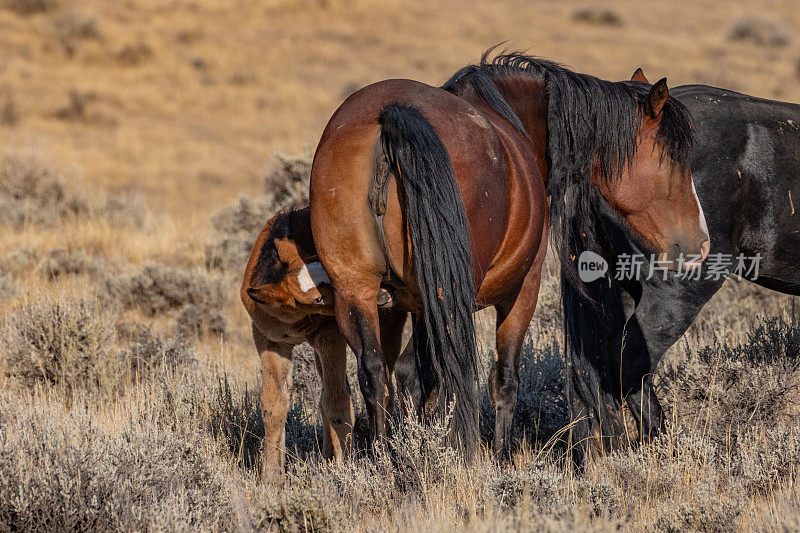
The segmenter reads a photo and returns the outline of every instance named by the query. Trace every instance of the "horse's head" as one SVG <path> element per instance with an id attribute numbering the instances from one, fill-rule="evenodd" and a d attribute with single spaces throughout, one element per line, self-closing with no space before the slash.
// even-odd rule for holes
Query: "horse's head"
<path id="1" fill-rule="evenodd" d="M 593 182 L 607 202 L 617 211 L 633 231 L 660 255 L 662 260 L 669 261 L 672 268 L 677 267 L 678 261 L 691 268 L 699 265 L 709 253 L 710 241 L 704 214 L 695 190 L 686 154 L 687 138 L 682 151 L 670 137 L 681 136 L 688 137 L 688 118 L 677 109 L 678 103 L 671 101 L 672 108 L 668 110 L 669 93 L 665 77 L 648 89 L 641 88 L 640 118 L 635 151 L 615 179 L 604 179 L 593 175 Z M 644 79 L 644 75 L 637 70 L 633 81 Z"/>
<path id="2" fill-rule="evenodd" d="M 242 289 L 242 300 L 251 299 L 260 310 L 283 322 L 292 323 L 314 314 L 333 314 L 333 295 L 328 276 L 317 258 L 311 235 L 307 208 L 299 211 L 276 215 L 265 227 L 254 248 Z"/>

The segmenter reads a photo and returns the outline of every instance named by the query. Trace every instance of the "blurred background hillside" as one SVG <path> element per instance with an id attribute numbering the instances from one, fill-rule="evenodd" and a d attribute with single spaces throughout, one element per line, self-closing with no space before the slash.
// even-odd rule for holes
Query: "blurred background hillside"
<path id="1" fill-rule="evenodd" d="M 770 98 L 800 102 L 800 5 L 792 0 L 760 0 L 661 2 L 631 0 L 538 2 L 534 1 L 304 0 L 0 0 L 0 147 L 35 146 L 84 186 L 115 192 L 138 192 L 157 211 L 167 210 L 176 220 L 206 219 L 211 210 L 234 199 L 239 192 L 255 193 L 276 152 L 297 153 L 307 144 L 314 146 L 329 116 L 349 93 L 361 86 L 384 78 L 405 77 L 439 85 L 458 67 L 476 60 L 484 49 L 499 42 L 562 62 L 580 71 L 611 79 L 625 79 L 640 65 L 651 79 L 667 75 L 670 84 L 707 83 Z"/>
<path id="2" fill-rule="evenodd" d="M 569 423 L 563 387 L 558 269 L 551 257 L 546 264 L 537 308 L 522 355 L 521 385 L 514 426 L 514 468 L 496 463 L 485 445 L 477 463 L 466 468 L 443 443 L 444 430 L 406 422 L 373 458 L 321 463 L 320 385 L 311 348 L 300 346 L 294 352 L 292 407 L 287 425 L 288 481 L 283 492 L 259 483 L 258 460 L 264 430 L 259 401 L 260 364 L 237 288 L 256 233 L 276 211 L 306 202 L 310 155 L 329 117 L 345 97 L 365 84 L 391 77 L 412 78 L 437 85 L 496 43 L 560 61 L 577 70 L 613 80 L 627 79 L 638 66 L 653 80 L 666 75 L 670 84 L 706 83 L 769 98 L 800 102 L 800 2 L 794 0 L 659 2 L 627 0 L 562 2 L 411 0 L 0 0 L 0 531 L 394 530 L 463 530 L 799 531 L 800 523 L 800 335 L 795 298 L 729 280 L 673 348 L 655 379 L 670 422 L 668 433 L 654 443 L 607 457 L 579 474 L 564 465 L 563 429 Z M 483 381 L 493 360 L 494 320 L 490 309 L 476 315 Z M 484 444 L 491 439 L 493 414 L 486 394 L 481 410 Z M 356 443 L 363 442 L 365 420 L 357 392 Z M 352 390 L 358 390 L 353 357 L 348 362 Z"/>

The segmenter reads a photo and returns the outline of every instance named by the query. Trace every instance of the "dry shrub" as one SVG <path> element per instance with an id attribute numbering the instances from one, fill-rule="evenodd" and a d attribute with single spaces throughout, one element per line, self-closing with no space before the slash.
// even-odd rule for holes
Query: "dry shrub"
<path id="1" fill-rule="evenodd" d="M 5 359 L 5 374 L 21 386 L 29 389 L 39 385 L 56 385 L 61 388 L 70 396 L 80 391 L 93 392 L 111 392 L 117 389 L 124 369 L 115 349 L 114 310 L 88 299 L 60 297 L 49 300 L 30 301 L 22 304 L 7 315 L 0 337 L 0 353 Z"/>
<path id="2" fill-rule="evenodd" d="M 91 275 L 100 273 L 106 270 L 108 266 L 104 260 L 89 256 L 81 251 L 69 251 L 62 249 L 53 249 L 40 261 L 36 268 L 36 272 L 40 275 L 48 279 L 53 280 L 65 275 L 71 275 L 82 274 Z"/>
<path id="3" fill-rule="evenodd" d="M 0 0 L 0 7 L 4 7 L 25 15 L 48 11 L 54 9 L 58 4 L 57 0 Z"/>
<path id="4" fill-rule="evenodd" d="M 606 26 L 622 26 L 624 22 L 620 15 L 613 9 L 596 6 L 587 6 L 575 10 L 572 14 L 572 19 L 576 21 L 590 24 Z"/>
<path id="5" fill-rule="evenodd" d="M 656 510 L 655 530 L 673 533 L 688 531 L 723 532 L 740 530 L 739 519 L 744 510 L 743 503 L 739 498 L 727 496 L 722 497 L 714 494 L 702 493 L 697 495 L 689 502 L 681 502 L 676 504 L 666 503 L 660 506 Z"/>
<path id="6" fill-rule="evenodd" d="M 95 17 L 86 13 L 72 9 L 68 11 L 56 19 L 53 23 L 53 27 L 58 36 L 62 39 L 67 40 L 102 40 L 102 34 L 98 28 L 97 21 Z"/>
<path id="7" fill-rule="evenodd" d="M 154 333 L 150 327 L 140 324 L 126 324 L 121 326 L 117 324 L 117 331 L 122 340 L 126 341 L 127 347 L 122 350 L 121 356 L 131 374 L 132 378 L 140 379 L 145 376 L 164 370 L 177 371 L 188 371 L 195 368 L 197 361 L 196 356 L 190 347 L 179 337 L 163 337 Z"/>
<path id="8" fill-rule="evenodd" d="M 178 335 L 186 337 L 209 335 L 218 337 L 227 335 L 227 320 L 222 310 L 205 305 L 187 304 L 181 310 L 176 318 L 176 331 Z"/>
<path id="9" fill-rule="evenodd" d="M 63 185 L 59 175 L 46 165 L 35 154 L 7 154 L 0 159 L 0 226 L 10 226 L 18 230 L 27 225 L 50 227 L 61 223 L 65 218 L 87 215 L 90 210 L 88 202 L 84 198 L 68 193 Z"/>
<path id="10" fill-rule="evenodd" d="M 316 357 L 314 349 L 308 344 L 304 343 L 294 348 L 292 356 L 292 393 L 297 399 L 302 401 L 309 405 L 312 405 L 319 400 L 321 393 L 321 379 L 317 370 L 315 359 Z M 355 368 L 349 377 L 354 380 Z"/>
<path id="11" fill-rule="evenodd" d="M 729 34 L 729 40 L 747 42 L 760 46 L 769 47 L 783 47 L 788 45 L 791 40 L 789 34 L 781 25 L 774 21 L 761 18 L 747 17 L 739 20 L 734 24 Z"/>
<path id="12" fill-rule="evenodd" d="M 264 183 L 265 191 L 270 200 L 270 207 L 273 213 L 284 210 L 301 208 L 307 205 L 309 201 L 308 192 L 308 187 L 313 159 L 313 152 L 309 149 L 305 149 L 301 154 L 290 156 L 283 154 L 277 154 L 277 169 L 265 177 Z"/>
<path id="13" fill-rule="evenodd" d="M 0 126 L 12 126 L 16 125 L 19 119 L 19 115 L 11 91 L 7 91 L 2 102 L 0 105 Z"/>
<path id="14" fill-rule="evenodd" d="M 116 323 L 117 313 L 114 307 L 99 299 L 67 297 L 24 302 L 11 310 L 0 327 L 0 355 L 4 360 L 5 375 L 22 389 L 32 389 L 37 386 L 56 387 L 71 399 L 84 394 L 111 397 L 123 391 L 127 384 L 165 372 L 185 371 L 193 368 L 196 358 L 191 349 L 178 338 L 166 338 L 155 334 L 147 327 L 140 325 L 121 326 Z"/>
<path id="15" fill-rule="evenodd" d="M 800 465 L 800 418 L 795 418 L 793 423 L 769 428 L 758 427 L 748 428 L 738 434 L 732 460 L 733 472 L 737 476 L 745 491 L 749 493 L 766 494 L 786 484 L 787 480 L 796 479 Z"/>
<path id="16" fill-rule="evenodd" d="M 25 407 L 23 401 L 2 397 L 0 401 L 0 417 L 3 421 L 3 430 L 0 434 L 0 523 L 13 531 L 31 531 L 208 530 L 224 528 L 223 524 L 235 524 L 234 510 L 219 467 L 215 465 L 208 445 L 200 432 L 189 427 L 174 429 L 161 425 L 156 432 L 149 419 L 128 419 L 122 431 L 110 434 L 94 423 L 88 411 L 76 409 L 64 414 L 60 406 L 40 400 L 30 407 Z"/>
<path id="17" fill-rule="evenodd" d="M 558 345 L 554 344 L 546 348 L 536 349 L 528 337 L 523 347 L 520 360 L 518 396 L 514 416 L 512 431 L 512 441 L 518 443 L 527 442 L 534 445 L 542 445 L 558 434 L 569 423 L 562 374 L 562 355 Z M 483 440 L 488 443 L 494 439 L 495 414 L 486 389 L 481 406 L 481 432 Z"/>
<path id="18" fill-rule="evenodd" d="M 211 404 L 208 424 L 211 433 L 215 439 L 223 445 L 240 466 L 246 469 L 254 469 L 258 467 L 261 449 L 264 437 L 264 428 L 258 391 L 254 391 L 246 388 L 240 391 L 234 389 L 228 376 L 224 375 L 218 379 L 216 394 Z"/>
<path id="19" fill-rule="evenodd" d="M 10 299 L 16 297 L 18 293 L 18 288 L 14 279 L 12 275 L 8 273 L 0 274 L 0 300 Z"/>
<path id="20" fill-rule="evenodd" d="M 131 194 L 117 194 L 104 197 L 94 208 L 94 214 L 109 222 L 113 226 L 141 230 L 148 229 L 152 224 L 151 214 L 140 196 Z"/>
<path id="21" fill-rule="evenodd" d="M 90 104 L 96 100 L 96 95 L 90 92 L 80 91 L 76 89 L 69 90 L 69 103 L 55 111 L 54 116 L 62 120 L 69 121 L 85 121 L 89 118 L 87 109 Z"/>
<path id="22" fill-rule="evenodd" d="M 206 264 L 209 268 L 228 269 L 244 269 L 254 243 L 259 232 L 272 215 L 270 207 L 266 201 L 261 199 L 253 201 L 241 196 L 235 205 L 224 208 L 213 216 L 211 221 L 215 235 L 214 240 L 205 246 Z"/>
<path id="23" fill-rule="evenodd" d="M 25 274 L 33 271 L 39 261 L 38 253 L 35 249 L 28 247 L 25 247 L 15 250 L 0 258 L 0 271 L 10 273 L 17 275 Z"/>
<path id="24" fill-rule="evenodd" d="M 760 424 L 774 426 L 777 421 L 786 418 L 788 409 L 797 402 L 800 383 L 800 324 L 795 320 L 788 322 L 778 318 L 769 318 L 753 324 L 753 330 L 746 343 L 731 347 L 716 343 L 695 351 L 687 350 L 685 359 L 674 366 L 665 376 L 664 385 L 667 406 L 674 403 L 683 407 L 681 414 L 688 417 L 686 424 L 696 423 L 699 414 L 705 429 L 716 442 L 725 442 L 740 428 Z"/>
<path id="25" fill-rule="evenodd" d="M 27 226 L 42 227 L 53 227 L 62 224 L 67 220 L 94 217 L 107 220 L 111 225 L 143 228 L 147 220 L 147 214 L 142 205 L 131 198 L 120 196 L 112 196 L 92 202 L 83 196 L 70 191 L 64 185 L 64 179 L 37 154 L 33 152 L 6 153 L 0 160 L 0 226 L 7 226 L 19 230 Z"/>
<path id="26" fill-rule="evenodd" d="M 259 232 L 270 218 L 280 211 L 299 208 L 308 204 L 308 185 L 313 155 L 309 150 L 297 156 L 277 155 L 277 169 L 265 178 L 265 196 L 253 199 L 241 196 L 236 203 L 217 212 L 211 219 L 212 228 L 215 234 L 213 240 L 206 245 L 206 264 L 209 268 L 228 269 L 243 269 Z"/>
<path id="27" fill-rule="evenodd" d="M 210 309 L 223 307 L 227 300 L 226 289 L 221 279 L 210 277 L 202 271 L 170 267 L 153 263 L 149 263 L 133 274 L 109 278 L 106 282 L 106 290 L 112 298 L 126 308 L 136 308 L 151 316 L 181 309 L 188 304 Z"/>
<path id="28" fill-rule="evenodd" d="M 153 50 L 146 42 L 139 42 L 137 43 L 125 45 L 114 53 L 114 57 L 118 63 L 124 66 L 133 67 L 141 65 L 153 56 Z"/>

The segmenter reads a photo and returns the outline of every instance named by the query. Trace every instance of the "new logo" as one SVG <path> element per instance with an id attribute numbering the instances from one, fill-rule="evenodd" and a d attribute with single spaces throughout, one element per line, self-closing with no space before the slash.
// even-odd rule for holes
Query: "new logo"
<path id="1" fill-rule="evenodd" d="M 580 279 L 584 282 L 587 283 L 594 281 L 603 277 L 608 270 L 608 265 L 605 259 L 601 256 L 591 251 L 583 251 L 578 258 L 578 271 Z"/>

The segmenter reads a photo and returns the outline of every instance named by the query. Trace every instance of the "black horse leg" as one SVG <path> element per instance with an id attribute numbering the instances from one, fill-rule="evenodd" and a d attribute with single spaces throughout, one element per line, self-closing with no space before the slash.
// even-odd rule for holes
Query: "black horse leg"
<path id="1" fill-rule="evenodd" d="M 620 380 L 621 392 L 637 424 L 640 440 L 647 442 L 664 428 L 663 412 L 652 383 L 652 377 L 665 352 L 686 332 L 704 305 L 723 284 L 724 280 L 678 281 L 668 281 L 643 283 L 641 297 L 633 314 L 627 322 L 616 353 L 616 367 Z"/>

